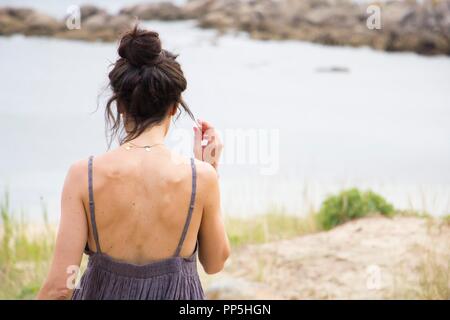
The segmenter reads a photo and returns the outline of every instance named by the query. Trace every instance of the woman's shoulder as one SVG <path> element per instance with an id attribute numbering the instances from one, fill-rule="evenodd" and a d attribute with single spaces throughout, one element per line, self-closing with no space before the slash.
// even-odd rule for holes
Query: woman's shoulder
<path id="1" fill-rule="evenodd" d="M 89 162 L 92 157 L 92 169 L 96 176 L 95 178 L 99 178 L 99 173 L 105 171 L 101 168 L 103 167 L 105 153 L 101 154 L 95 155 L 89 155 L 75 161 L 69 166 L 67 173 L 66 180 L 72 183 L 76 184 L 84 191 L 84 186 L 88 184 L 89 166 Z M 97 183 L 100 180 L 97 179 Z"/>
<path id="2" fill-rule="evenodd" d="M 88 158 L 82 159 L 76 161 L 72 163 L 68 169 L 65 180 L 64 185 L 64 189 L 68 190 L 72 193 L 82 194 L 82 190 L 85 189 L 81 186 L 87 185 L 88 176 L 87 171 L 88 173 Z"/>
<path id="3" fill-rule="evenodd" d="M 85 175 L 86 174 L 88 169 L 88 165 L 89 157 L 88 157 L 81 159 L 77 160 L 71 164 L 68 170 L 68 174 L 76 177 L 77 176 Z"/>
<path id="4" fill-rule="evenodd" d="M 216 171 L 212 165 L 207 162 L 201 160 L 195 159 L 194 158 L 195 165 L 198 173 L 206 176 L 207 177 L 212 178 L 217 177 L 217 175 Z"/>
<path id="5" fill-rule="evenodd" d="M 206 162 L 201 160 L 183 155 L 177 154 L 179 153 L 172 152 L 171 156 L 174 163 L 182 164 L 184 166 L 191 166 L 191 162 L 193 159 L 195 165 L 196 175 L 198 179 L 207 182 L 212 182 L 217 180 L 218 176 L 216 171 L 213 166 Z"/>
<path id="6" fill-rule="evenodd" d="M 92 159 L 92 167 L 98 169 L 102 166 L 99 163 L 107 153 L 102 153 L 104 154 L 94 155 L 89 155 L 83 158 L 77 160 L 73 162 L 70 166 L 68 170 L 68 175 L 72 177 L 81 179 L 86 180 L 88 175 L 88 171 L 89 163 L 90 159 Z"/>
<path id="7" fill-rule="evenodd" d="M 213 185 L 217 183 L 218 180 L 218 176 L 217 172 L 214 167 L 210 164 L 206 162 L 196 159 L 194 159 L 197 173 L 197 176 L 203 183 L 205 185 L 208 187 Z"/>

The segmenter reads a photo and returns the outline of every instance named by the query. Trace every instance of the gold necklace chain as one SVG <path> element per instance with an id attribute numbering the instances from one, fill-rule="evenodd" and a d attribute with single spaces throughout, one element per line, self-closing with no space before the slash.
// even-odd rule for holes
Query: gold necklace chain
<path id="1" fill-rule="evenodd" d="M 165 145 L 162 143 L 157 143 L 152 145 L 148 145 L 140 146 L 135 144 L 131 142 L 127 142 L 125 148 L 126 150 L 130 150 L 134 148 L 139 148 L 143 149 L 148 152 L 149 152 L 152 147 L 160 145 Z"/>

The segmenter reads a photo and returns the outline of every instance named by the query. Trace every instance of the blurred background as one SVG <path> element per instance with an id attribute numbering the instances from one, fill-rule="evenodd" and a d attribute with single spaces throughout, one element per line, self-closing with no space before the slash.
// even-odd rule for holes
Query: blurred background
<path id="1" fill-rule="evenodd" d="M 373 239 L 382 239 L 390 229 L 397 236 L 391 239 L 401 247 L 388 248 L 374 245 L 381 252 L 399 253 L 429 234 L 424 220 L 410 220 L 411 216 L 426 216 L 433 220 L 446 220 L 450 211 L 450 1 L 430 1 L 260 0 L 182 0 L 169 2 L 118 0 L 79 1 L 75 0 L 0 0 L 0 134 L 3 138 L 0 162 L 0 194 L 6 194 L 2 203 L 2 260 L 25 260 L 32 254 L 39 261 L 49 259 L 53 241 L 40 239 L 42 248 L 27 239 L 22 250 L 10 243 L 17 229 L 4 227 L 18 217 L 26 227 L 25 234 L 40 234 L 42 222 L 52 231 L 58 220 L 60 193 L 68 167 L 75 161 L 107 150 L 103 111 L 109 93 L 107 78 L 110 63 L 115 61 L 118 35 L 139 19 L 141 26 L 159 32 L 165 48 L 177 53 L 188 81 L 185 99 L 197 117 L 212 122 L 222 134 L 225 146 L 220 174 L 223 207 L 233 245 L 264 243 L 331 228 L 327 215 L 356 217 L 375 212 L 388 216 L 397 213 L 400 220 L 386 222 L 375 220 L 368 224 Z M 251 297 L 257 292 L 268 292 L 266 297 L 275 298 L 276 287 L 286 287 L 280 279 L 266 276 L 274 273 L 257 265 L 242 276 L 235 276 L 242 256 L 282 250 L 275 243 L 272 249 L 240 248 L 228 271 L 230 278 L 211 284 L 211 297 Z M 352 264 L 363 288 L 361 292 L 352 287 L 330 289 L 330 274 L 316 275 L 317 266 L 311 265 L 310 287 L 293 288 L 281 297 L 288 298 L 398 297 L 389 289 L 368 291 L 365 280 L 367 266 L 383 264 L 392 259 L 372 253 L 365 259 L 362 247 Z M 10 270 L 2 275 L 10 281 L 0 298 L 30 298 L 38 289 L 41 273 L 25 283 L 16 281 Z M 169 143 L 190 156 L 191 139 L 179 139 L 191 135 L 193 123 L 182 115 L 170 132 Z M 448 289 L 448 260 L 443 259 L 447 269 L 439 269 L 439 290 L 428 298 L 445 297 Z M 350 226 L 341 239 L 360 243 L 352 232 L 366 226 Z M 237 133 L 248 142 L 239 150 L 233 135 Z M 330 237 L 310 240 L 321 246 L 335 241 Z M 245 156 L 238 162 L 236 155 L 254 149 L 258 157 Z M 359 211 L 347 211 L 349 200 L 354 198 Z M 448 233 L 439 231 L 439 243 L 447 243 Z M 421 260 L 414 260 L 408 270 L 421 267 Z M 277 269 L 288 262 L 265 263 Z M 405 233 L 400 244 L 396 242 L 403 227 Z M 238 286 L 249 292 L 233 293 Z M 320 223 L 310 216 L 320 213 Z M 345 278 L 338 281 L 348 284 L 354 280 Z M 376 196 L 373 201 L 367 190 L 371 190 Z M 341 249 L 328 247 L 330 254 Z M 407 238 L 407 234 L 416 234 L 417 238 Z M 321 280 L 325 288 L 316 289 Z M 343 273 L 336 269 L 336 277 Z"/>

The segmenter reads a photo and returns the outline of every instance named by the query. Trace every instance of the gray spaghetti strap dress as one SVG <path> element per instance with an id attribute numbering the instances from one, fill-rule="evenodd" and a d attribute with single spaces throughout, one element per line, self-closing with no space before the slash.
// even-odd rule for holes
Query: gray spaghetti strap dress
<path id="1" fill-rule="evenodd" d="M 192 255 L 187 258 L 179 256 L 190 222 L 194 207 L 196 191 L 196 171 L 194 159 L 191 159 L 192 177 L 192 188 L 190 202 L 186 221 L 177 247 L 173 256 L 169 258 L 147 264 L 140 265 L 119 261 L 102 252 L 100 244 L 98 231 L 95 220 L 95 209 L 93 189 L 93 177 L 92 170 L 93 157 L 91 156 L 88 162 L 88 178 L 89 208 L 92 228 L 97 251 L 93 253 L 86 244 L 86 252 L 89 256 L 87 268 L 81 279 L 79 287 L 75 289 L 72 298 L 74 300 L 91 300 L 102 299 L 115 300 L 119 299 L 140 300 L 171 300 L 175 299 L 188 300 L 204 300 L 204 293 L 198 276 L 196 260 L 198 244 Z"/>

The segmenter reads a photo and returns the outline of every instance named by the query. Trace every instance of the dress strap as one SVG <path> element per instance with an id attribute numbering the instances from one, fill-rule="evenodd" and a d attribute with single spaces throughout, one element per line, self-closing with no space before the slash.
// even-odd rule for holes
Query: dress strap
<path id="1" fill-rule="evenodd" d="M 96 251 L 101 254 L 101 250 L 100 246 L 98 232 L 95 217 L 95 206 L 94 202 L 93 183 L 93 156 L 89 156 L 88 167 L 88 184 L 89 202 L 89 206 L 90 216 L 93 234 L 96 246 Z"/>
<path id="2" fill-rule="evenodd" d="M 190 201 L 187 218 L 182 232 L 181 237 L 176 250 L 175 255 L 175 256 L 179 256 L 187 233 L 192 216 L 193 211 L 195 202 L 196 192 L 196 169 L 195 162 L 194 158 L 191 158 L 192 180 L 192 188 Z"/>

